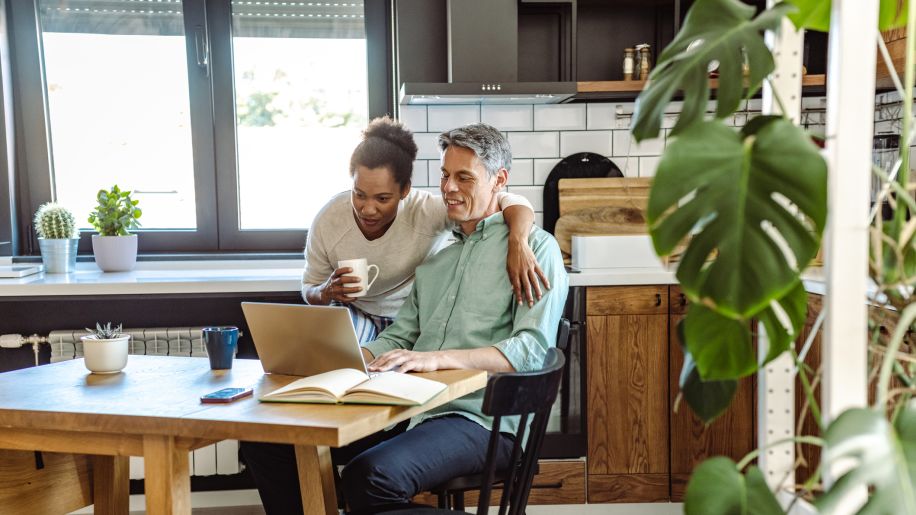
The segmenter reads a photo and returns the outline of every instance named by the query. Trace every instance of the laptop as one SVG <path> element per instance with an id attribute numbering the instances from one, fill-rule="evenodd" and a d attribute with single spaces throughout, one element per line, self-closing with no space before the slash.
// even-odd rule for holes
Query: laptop
<path id="1" fill-rule="evenodd" d="M 250 302 L 242 302 L 241 306 L 256 349 L 265 372 L 287 375 L 308 376 L 343 368 L 351 368 L 368 373 L 348 309 L 344 307 Z"/>

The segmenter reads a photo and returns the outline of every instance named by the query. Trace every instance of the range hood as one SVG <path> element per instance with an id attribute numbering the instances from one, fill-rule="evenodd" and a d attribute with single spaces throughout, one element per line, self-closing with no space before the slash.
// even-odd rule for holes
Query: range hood
<path id="1" fill-rule="evenodd" d="M 560 103 L 576 94 L 576 82 L 518 82 L 518 0 L 447 0 L 448 83 L 406 82 L 400 86 L 399 101 L 402 105 L 482 104 L 537 104 Z"/>

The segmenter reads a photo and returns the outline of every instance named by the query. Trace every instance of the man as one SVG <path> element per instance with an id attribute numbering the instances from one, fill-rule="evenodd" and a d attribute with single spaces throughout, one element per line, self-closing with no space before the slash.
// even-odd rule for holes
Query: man
<path id="1" fill-rule="evenodd" d="M 509 144 L 501 132 L 485 124 L 474 124 L 440 134 L 439 142 L 442 158 L 440 187 L 450 218 L 456 223 L 455 236 L 457 241 L 417 268 L 414 288 L 391 326 L 363 348 L 370 370 L 428 371 L 464 368 L 501 372 L 534 370 L 541 367 L 548 347 L 555 345 L 557 327 L 567 295 L 568 282 L 558 245 L 550 235 L 537 227 L 529 234 L 529 245 L 553 287 L 533 306 L 516 303 L 503 263 L 510 235 L 497 203 L 496 193 L 506 185 L 511 159 Z M 414 495 L 456 476 L 482 472 L 493 419 L 482 414 L 482 390 L 415 417 L 406 431 L 402 427 L 376 435 L 372 443 L 356 442 L 341 476 L 344 497 L 352 513 L 373 513 L 406 506 Z M 517 417 L 503 420 L 501 427 L 500 459 L 507 463 L 518 421 Z M 289 492 L 287 506 L 298 502 L 299 491 Z M 271 511 L 267 498 L 264 505 Z"/>

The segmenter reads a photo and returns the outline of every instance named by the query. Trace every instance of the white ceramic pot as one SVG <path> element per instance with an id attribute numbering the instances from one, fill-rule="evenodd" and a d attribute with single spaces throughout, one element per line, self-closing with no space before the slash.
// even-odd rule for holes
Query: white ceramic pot
<path id="1" fill-rule="evenodd" d="M 85 366 L 92 372 L 98 374 L 112 374 L 120 371 L 127 365 L 129 335 L 124 335 L 113 339 L 99 339 L 89 336 L 81 336 Z"/>
<path id="2" fill-rule="evenodd" d="M 122 272 L 132 270 L 136 263 L 138 239 L 136 234 L 125 236 L 106 236 L 92 235 L 92 247 L 96 263 L 103 272 Z"/>

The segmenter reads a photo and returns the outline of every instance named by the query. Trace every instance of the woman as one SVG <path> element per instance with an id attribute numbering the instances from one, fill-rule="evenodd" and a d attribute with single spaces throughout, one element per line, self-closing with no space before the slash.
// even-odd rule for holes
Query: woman
<path id="1" fill-rule="evenodd" d="M 410 131 L 397 121 L 385 117 L 372 120 L 351 157 L 350 166 L 353 188 L 332 198 L 317 215 L 309 231 L 306 248 L 306 268 L 303 276 L 302 295 L 306 302 L 314 305 L 343 304 L 349 306 L 360 343 L 372 341 L 390 323 L 410 291 L 416 267 L 427 257 L 447 245 L 452 225 L 442 198 L 423 191 L 411 189 L 412 168 L 418 150 Z M 528 236 L 534 217 L 531 205 L 522 196 L 500 193 L 500 202 L 510 233 L 507 268 L 516 296 L 521 304 L 523 292 L 530 305 L 542 296 L 537 278 L 550 287 L 528 244 Z M 337 268 L 338 260 L 365 258 L 379 267 L 378 277 L 364 297 L 348 297 L 362 289 L 346 285 L 358 282 L 357 278 L 343 275 L 351 272 L 351 268 Z"/>

